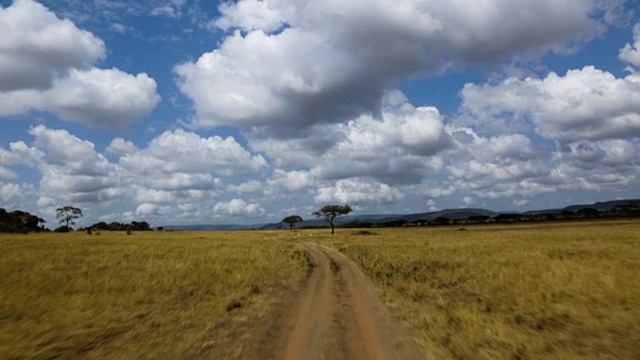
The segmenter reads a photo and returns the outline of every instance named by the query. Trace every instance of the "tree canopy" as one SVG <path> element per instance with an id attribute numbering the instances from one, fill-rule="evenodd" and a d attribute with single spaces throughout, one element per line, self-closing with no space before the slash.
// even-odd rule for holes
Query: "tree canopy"
<path id="1" fill-rule="evenodd" d="M 293 227 L 295 223 L 303 221 L 303 220 L 300 216 L 296 215 L 293 215 L 286 217 L 281 221 L 289 224 L 291 232 L 292 230 L 293 232 Z"/>
<path id="2" fill-rule="evenodd" d="M 327 205 L 316 211 L 312 214 L 318 217 L 324 217 L 326 221 L 330 224 L 331 228 L 331 233 L 334 234 L 334 219 L 338 216 L 345 215 L 351 213 L 353 210 L 350 205 L 346 204 L 347 205 Z"/>
<path id="3" fill-rule="evenodd" d="M 83 216 L 81 209 L 71 206 L 67 206 L 56 209 L 56 216 L 59 220 L 59 224 L 65 224 L 66 228 L 70 229 L 69 225 L 75 225 L 75 220 Z"/>
<path id="4" fill-rule="evenodd" d="M 145 221 L 137 222 L 139 221 L 132 221 L 130 224 L 115 222 L 110 223 L 102 222 L 95 223 L 88 228 L 96 230 L 115 231 L 124 231 L 128 230 L 135 231 L 151 231 L 152 229 L 149 223 Z"/>
<path id="5" fill-rule="evenodd" d="M 18 210 L 10 212 L 6 211 L 4 208 L 0 208 L 0 232 L 15 233 L 13 232 L 22 233 L 26 233 L 34 231 L 45 231 L 47 230 L 43 227 L 38 226 L 45 222 L 43 219 L 24 211 Z"/>

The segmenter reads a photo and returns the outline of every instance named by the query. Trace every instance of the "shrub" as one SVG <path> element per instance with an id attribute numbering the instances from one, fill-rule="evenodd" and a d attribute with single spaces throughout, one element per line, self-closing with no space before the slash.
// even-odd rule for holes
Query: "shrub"
<path id="1" fill-rule="evenodd" d="M 67 233 L 71 231 L 70 227 L 64 225 L 55 229 L 54 231 L 60 233 Z"/>

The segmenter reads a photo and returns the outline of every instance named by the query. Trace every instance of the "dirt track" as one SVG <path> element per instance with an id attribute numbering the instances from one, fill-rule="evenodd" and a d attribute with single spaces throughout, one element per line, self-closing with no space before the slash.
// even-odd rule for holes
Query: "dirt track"
<path id="1" fill-rule="evenodd" d="M 300 247 L 308 253 L 313 266 L 306 288 L 298 299 L 294 300 L 282 319 L 282 327 L 273 344 L 264 350 L 271 354 L 261 354 L 266 358 L 293 360 L 320 359 L 422 359 L 428 358 L 414 340 L 406 328 L 391 318 L 383 305 L 354 263 L 340 253 L 319 245 L 304 244 Z"/>

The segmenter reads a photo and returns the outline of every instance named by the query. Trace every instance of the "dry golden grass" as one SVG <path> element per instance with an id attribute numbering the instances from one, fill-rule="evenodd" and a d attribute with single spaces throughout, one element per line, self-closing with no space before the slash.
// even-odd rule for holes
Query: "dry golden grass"
<path id="1" fill-rule="evenodd" d="M 279 304 L 282 289 L 296 286 L 307 270 L 304 256 L 285 243 L 263 241 L 265 236 L 251 233 L 180 233 L 176 232 L 127 234 L 102 232 L 91 236 L 83 233 L 62 234 L 0 235 L 0 359 L 98 358 L 131 359 L 188 358 L 192 357 L 233 358 L 239 356 L 245 343 L 239 337 L 249 336 L 254 323 L 268 315 Z M 227 306 L 234 299 L 240 302 L 241 307 L 228 313 Z"/>
<path id="2" fill-rule="evenodd" d="M 282 300 L 283 289 L 297 286 L 307 270 L 304 256 L 294 249 L 295 242 L 315 242 L 335 247 L 358 263 L 394 313 L 420 332 L 420 340 L 439 359 L 640 359 L 640 249 L 640 221 L 601 222 L 499 226 L 468 226 L 465 232 L 454 227 L 436 228 L 372 229 L 373 234 L 351 229 L 339 229 L 333 237 L 327 230 L 184 233 L 106 233 L 90 236 L 83 234 L 0 235 L 0 359 L 44 358 L 237 358 L 247 353 L 243 346 L 261 347 L 256 341 L 265 330 L 256 324 L 268 324 L 273 311 Z M 227 313 L 227 306 L 231 300 L 238 299 L 243 307 Z"/>
<path id="3" fill-rule="evenodd" d="M 422 333 L 421 342 L 440 359 L 640 359 L 640 221 L 613 221 L 607 222 L 466 227 L 466 232 L 453 228 L 372 229 L 375 235 L 363 236 L 356 230 L 339 229 L 335 237 L 318 232 L 311 238 L 340 250 L 356 262 L 375 285 L 393 312 Z"/>

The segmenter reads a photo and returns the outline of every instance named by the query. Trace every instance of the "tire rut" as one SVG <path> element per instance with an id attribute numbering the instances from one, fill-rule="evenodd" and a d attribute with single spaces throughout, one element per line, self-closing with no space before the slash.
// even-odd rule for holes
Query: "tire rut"
<path id="1" fill-rule="evenodd" d="M 356 265 L 345 256 L 331 249 L 316 244 L 299 244 L 300 248 L 309 254 L 310 261 L 313 265 L 313 270 L 308 278 L 306 287 L 297 303 L 292 306 L 287 320 L 289 324 L 282 327 L 277 340 L 281 345 L 272 348 L 275 352 L 272 358 L 291 360 L 340 359 L 429 359 L 406 328 L 392 318 Z"/>

